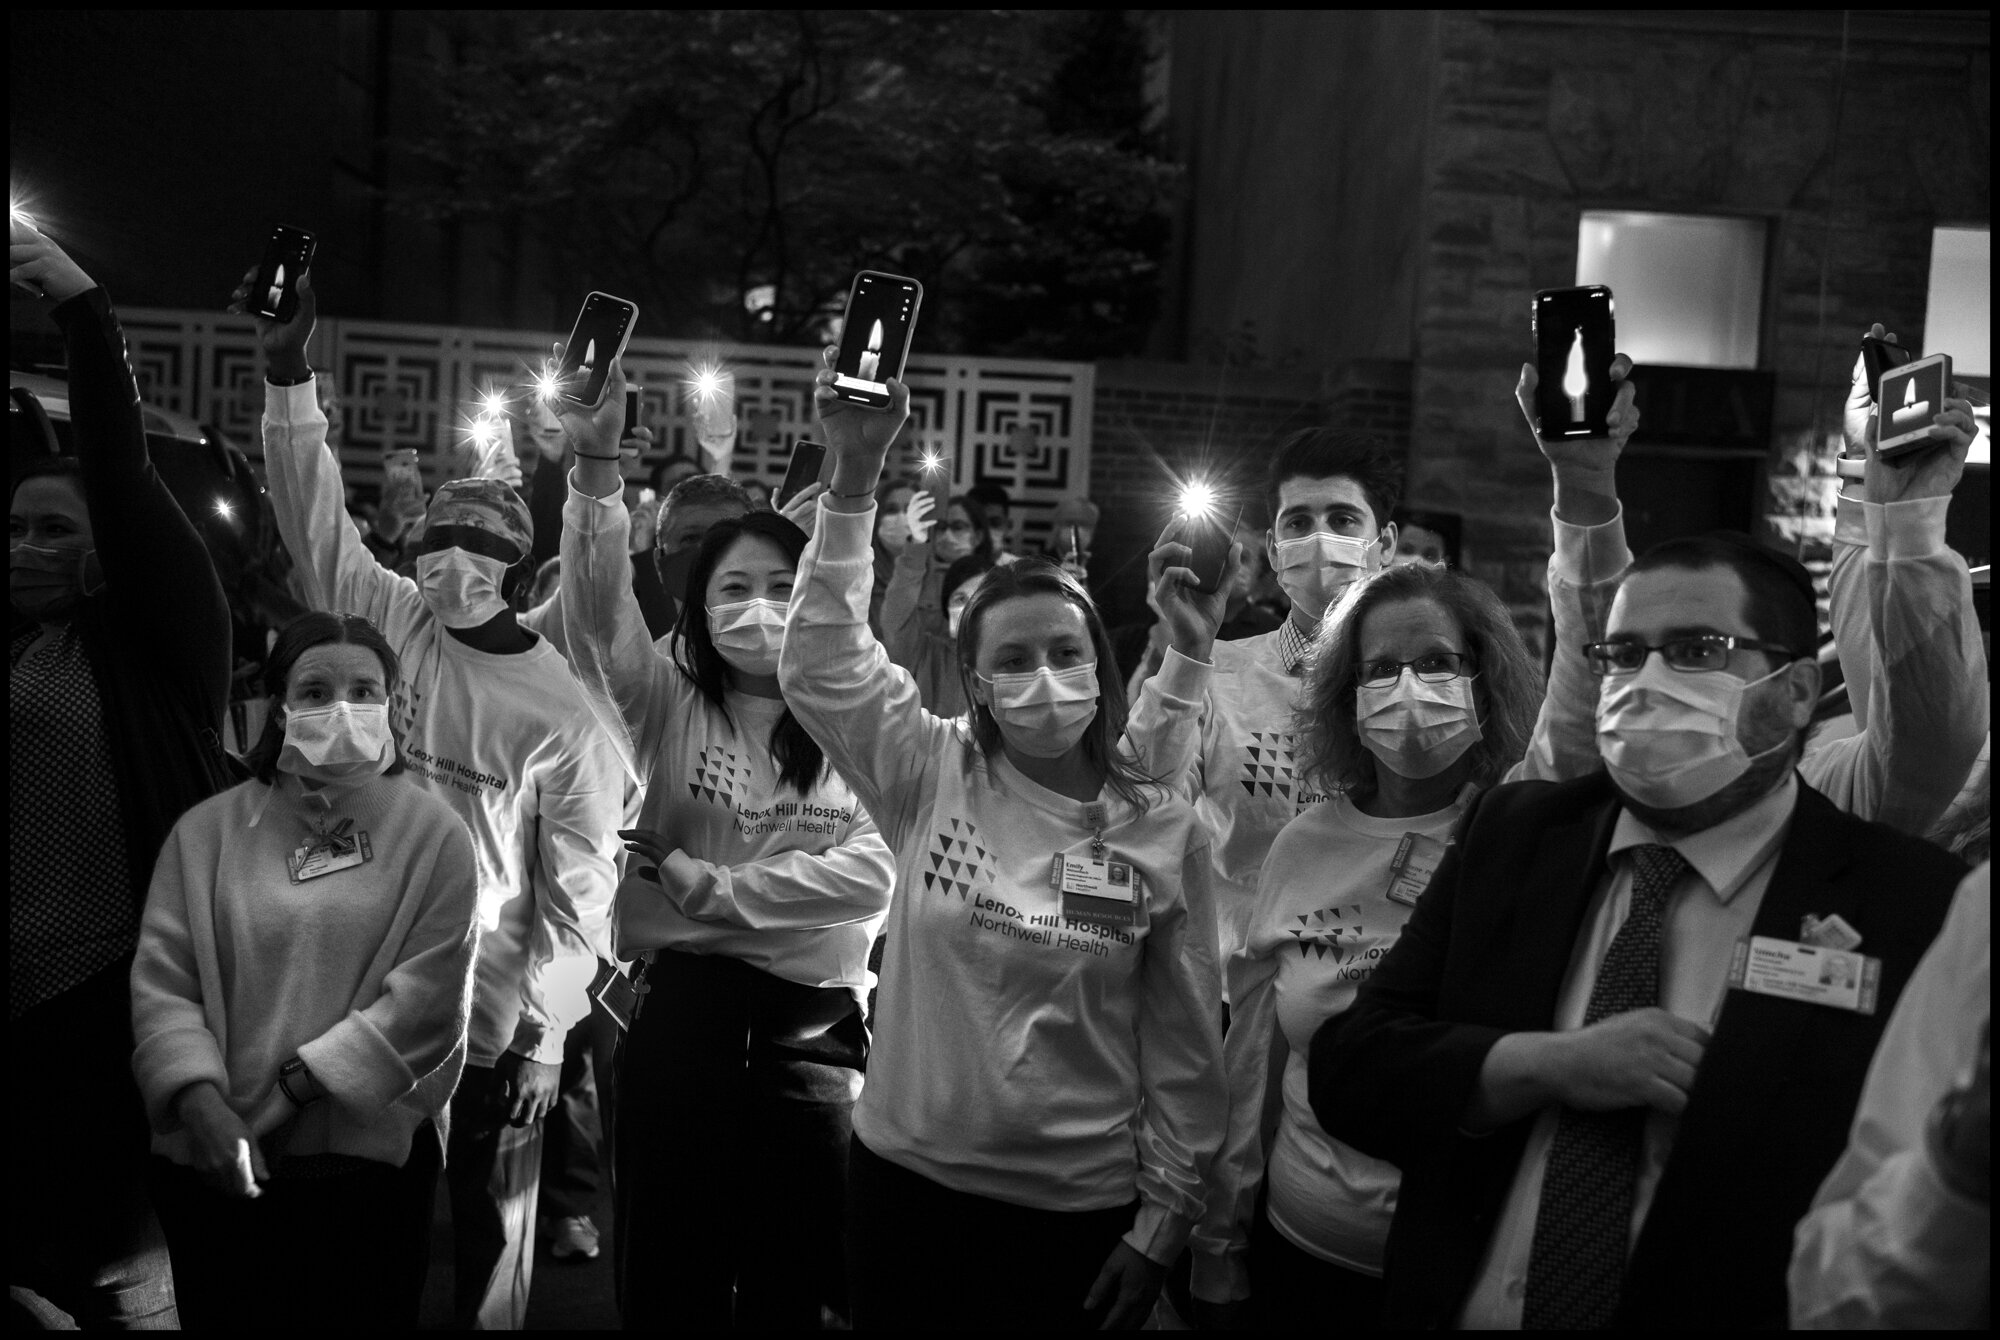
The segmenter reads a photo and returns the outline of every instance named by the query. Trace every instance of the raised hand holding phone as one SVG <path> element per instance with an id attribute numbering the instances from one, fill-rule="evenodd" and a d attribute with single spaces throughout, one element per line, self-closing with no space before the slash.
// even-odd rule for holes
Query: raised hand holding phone
<path id="1" fill-rule="evenodd" d="M 870 408 L 885 409 L 891 404 L 888 382 L 902 376 L 922 296 L 922 286 L 915 279 L 862 270 L 853 281 L 843 319 L 841 338 L 833 364 L 833 390 L 838 397 Z"/>
<path id="2" fill-rule="evenodd" d="M 575 479 L 577 487 L 588 496 L 602 499 L 623 492 L 621 433 L 624 423 L 625 378 L 621 363 L 615 359 L 605 366 L 599 401 L 594 407 L 584 405 L 564 394 L 557 397 L 553 407 L 564 430 L 566 444 L 575 456 Z M 556 346 L 559 366 L 564 346 Z"/>
<path id="3" fill-rule="evenodd" d="M 913 546 L 927 543 L 936 522 L 934 514 L 937 505 L 934 497 L 929 492 L 920 492 L 913 495 L 903 510 L 909 538 L 906 543 Z"/>
<path id="4" fill-rule="evenodd" d="M 815 378 L 814 405 L 821 429 L 820 435 L 836 459 L 827 495 L 827 505 L 834 510 L 861 513 L 873 506 L 873 494 L 889 449 L 898 438 L 909 415 L 909 389 L 898 379 L 887 381 L 891 401 L 887 409 L 871 409 L 835 395 L 833 363 L 838 350 L 829 345 L 822 353 L 825 365 Z"/>
<path id="5" fill-rule="evenodd" d="M 1233 527 L 1223 533 L 1227 539 L 1210 583 L 1197 568 L 1197 549 L 1182 540 L 1187 518 L 1175 517 L 1162 532 L 1148 560 L 1149 604 L 1158 613 L 1168 635 L 1169 645 L 1190 659 L 1209 662 L 1214 640 L 1226 614 L 1229 597 L 1242 561 L 1242 545 L 1233 539 Z"/>
<path id="6" fill-rule="evenodd" d="M 1516 390 L 1517 403 L 1553 473 L 1556 516 L 1568 524 L 1599 525 L 1615 519 L 1619 510 L 1615 481 L 1615 464 L 1640 421 L 1635 389 L 1628 377 L 1634 365 L 1626 355 L 1616 354 L 1608 369 L 1608 381 L 1617 388 L 1606 418 L 1607 436 L 1592 438 L 1551 438 L 1543 435 L 1541 421 L 1537 413 L 1539 373 L 1534 363 L 1523 364 Z"/>
<path id="7" fill-rule="evenodd" d="M 53 303 L 60 303 L 88 291 L 95 283 L 58 245 L 20 216 L 14 216 L 10 228 L 10 285 Z"/>
<path id="8" fill-rule="evenodd" d="M 227 310 L 233 314 L 252 316 L 259 343 L 269 362 L 269 375 L 295 384 L 312 376 L 306 352 L 316 321 L 316 299 L 310 270 L 298 274 L 294 288 L 296 300 L 289 319 L 279 320 L 252 310 L 251 297 L 259 275 L 258 267 L 252 267 L 232 295 L 232 301 Z"/>
<path id="9" fill-rule="evenodd" d="M 631 301 L 593 290 L 586 298 L 568 340 L 564 344 L 554 373 L 562 401 L 596 410 L 603 402 L 608 388 L 610 366 L 622 359 L 638 316 L 638 307 Z M 623 401 L 624 384 L 621 377 L 616 400 Z"/>

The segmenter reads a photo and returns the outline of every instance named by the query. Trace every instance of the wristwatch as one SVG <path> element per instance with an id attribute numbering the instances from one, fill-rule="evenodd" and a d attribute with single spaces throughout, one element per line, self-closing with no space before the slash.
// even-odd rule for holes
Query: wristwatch
<path id="1" fill-rule="evenodd" d="M 324 1096 L 323 1092 L 317 1092 L 306 1098 L 301 1098 L 292 1088 L 293 1080 L 310 1081 L 317 1088 L 317 1083 L 306 1064 L 301 1058 L 295 1056 L 282 1063 L 279 1069 L 278 1085 L 286 1098 L 296 1106 L 302 1108 Z"/>

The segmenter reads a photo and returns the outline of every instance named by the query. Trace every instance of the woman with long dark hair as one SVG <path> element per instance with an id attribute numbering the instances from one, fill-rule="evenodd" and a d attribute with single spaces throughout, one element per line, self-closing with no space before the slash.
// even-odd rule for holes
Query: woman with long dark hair
<path id="1" fill-rule="evenodd" d="M 785 696 L 882 825 L 898 862 L 868 1083 L 855 1112 L 849 1196 L 849 1272 L 856 1329 L 1070 1329 L 1141 1325 L 1200 1208 L 1202 1176 L 1225 1126 L 1215 992 L 1213 914 L 1206 901 L 1207 843 L 1186 800 L 1142 772 L 1124 744 L 1126 704 L 1101 619 L 1081 583 L 1049 561 L 1027 560 L 990 570 L 962 614 L 957 657 L 969 715 L 947 720 L 924 710 L 909 674 L 894 666 L 866 626 L 874 489 L 887 451 L 907 416 L 908 388 L 891 381 L 893 408 L 881 413 L 835 400 L 830 371 L 821 373 L 815 402 L 836 464 L 801 571 L 780 660 Z"/>
<path id="2" fill-rule="evenodd" d="M 439 1126 L 464 1064 L 477 928 L 477 884 L 471 839 L 450 806 L 407 781 L 388 714 L 400 667 L 387 639 L 362 616 L 309 612 L 282 629 L 266 663 L 271 712 L 248 760 L 255 778 L 192 808 L 174 827 L 155 867 L 132 976 L 133 1066 L 154 1129 L 154 1194 L 172 1251 L 182 1323 L 190 1329 L 269 1327 L 272 1317 L 291 1316 L 291 1325 L 363 1331 L 412 1329 L 417 1325 L 443 1141 Z"/>
<path id="3" fill-rule="evenodd" d="M 849 1122 L 867 1042 L 860 1009 L 873 982 L 866 961 L 892 889 L 891 855 L 873 823 L 780 695 L 776 666 L 804 534 L 786 517 L 763 510 L 716 522 L 695 553 L 669 654 L 654 647 L 630 591 L 616 451 L 617 415 L 566 415 L 578 455 L 563 534 L 564 611 L 574 672 L 636 780 L 648 786 L 638 826 L 625 834 L 632 857 L 616 900 L 613 934 L 620 959 L 645 957 L 643 1002 L 622 1047 L 618 1081 L 614 1233 L 625 1327 L 817 1329 L 823 1305 L 844 1311 L 840 1235 Z M 604 402 L 622 408 L 620 370 Z"/>

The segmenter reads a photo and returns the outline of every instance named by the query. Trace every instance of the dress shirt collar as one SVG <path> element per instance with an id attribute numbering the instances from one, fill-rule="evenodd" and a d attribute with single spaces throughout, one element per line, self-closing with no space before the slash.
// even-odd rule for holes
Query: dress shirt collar
<path id="1" fill-rule="evenodd" d="M 1280 662 L 1287 674 L 1295 676 L 1301 674 L 1303 664 L 1310 650 L 1314 633 L 1301 631 L 1297 623 L 1297 615 L 1295 610 L 1286 617 L 1277 632 L 1277 648 Z"/>
<path id="2" fill-rule="evenodd" d="M 1672 846 L 1714 891 L 1718 900 L 1726 905 L 1784 840 L 1798 795 L 1796 772 L 1788 772 L 1783 782 L 1747 808 L 1720 823 L 1694 833 L 1669 837 L 1659 833 L 1622 806 L 1608 852 L 1613 857 L 1636 846 L 1655 844 Z"/>

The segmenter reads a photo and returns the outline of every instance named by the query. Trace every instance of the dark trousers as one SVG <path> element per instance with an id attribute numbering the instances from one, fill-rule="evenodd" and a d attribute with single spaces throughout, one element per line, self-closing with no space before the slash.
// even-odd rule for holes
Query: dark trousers
<path id="1" fill-rule="evenodd" d="M 849 1290 L 855 1330 L 908 1330 L 1087 1331 L 1097 1327 L 1083 1307 L 1084 1298 L 1136 1214 L 1137 1202 L 1111 1209 L 1069 1212 L 1032 1209 L 950 1189 L 872 1153 L 856 1138 L 850 1147 L 848 1209 Z"/>
<path id="2" fill-rule="evenodd" d="M 467 1066 L 451 1102 L 451 1127 L 446 1173 L 453 1225 L 454 1263 L 454 1322 L 458 1329 L 523 1329 L 532 1281 L 534 1234 L 543 1133 L 541 1120 L 521 1128 L 508 1125 L 500 1105 L 494 1068 Z"/>
<path id="3" fill-rule="evenodd" d="M 177 1324 L 168 1250 L 147 1191 L 150 1134 L 131 1068 L 130 959 L 125 959 L 9 1022 L 9 1054 L 32 1071 L 17 1090 L 7 1142 L 8 1280 L 15 1304 L 46 1325 L 92 1329 L 173 1329 Z"/>
<path id="4" fill-rule="evenodd" d="M 851 993 L 790 983 L 730 958 L 660 950 L 648 972 L 643 1008 L 619 1050 L 614 1239 L 622 1321 L 625 1329 L 820 1329 L 822 1305 L 844 1312 L 841 1230 L 851 1107 L 866 1037 Z"/>
<path id="5" fill-rule="evenodd" d="M 593 1003 L 592 1012 L 572 1029 L 565 1040 L 558 1099 L 545 1118 L 540 1197 L 542 1214 L 551 1219 L 588 1216 L 611 1163 L 610 1149 L 615 1108 L 614 1058 L 619 1028 L 602 1006 Z"/>
<path id="6" fill-rule="evenodd" d="M 1274 1227 L 1260 1207 L 1252 1226 L 1249 1261 L 1255 1325 L 1260 1330 L 1323 1330 L 1332 1316 L 1344 1317 L 1343 1327 L 1378 1329 L 1384 1293 L 1384 1279 L 1334 1265 L 1300 1249 Z"/>
<path id="7" fill-rule="evenodd" d="M 418 1326 L 439 1160 L 438 1135 L 428 1123 L 416 1131 L 409 1158 L 401 1169 L 383 1163 L 323 1176 L 273 1177 L 255 1200 L 232 1197 L 209 1187 L 193 1169 L 154 1158 L 154 1195 L 172 1252 L 181 1319 L 184 1329 L 337 1330 L 365 1333 L 412 1330 Z"/>

